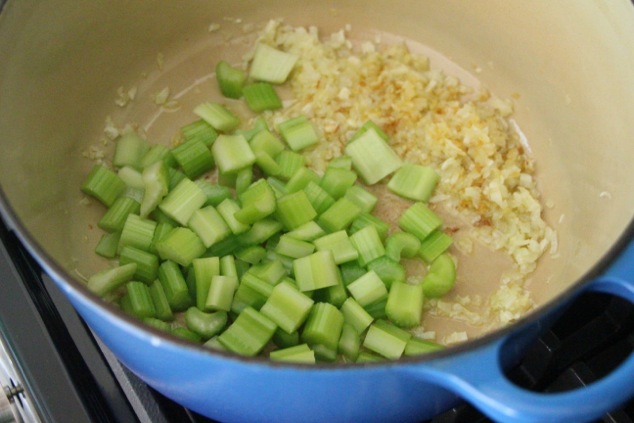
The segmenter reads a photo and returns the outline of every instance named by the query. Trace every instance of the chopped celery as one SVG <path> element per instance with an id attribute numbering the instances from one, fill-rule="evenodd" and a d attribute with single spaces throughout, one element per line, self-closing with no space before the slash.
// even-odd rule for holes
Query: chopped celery
<path id="1" fill-rule="evenodd" d="M 95 248 L 95 253 L 103 257 L 108 258 L 115 258 L 117 254 L 118 247 L 120 236 L 120 232 L 115 232 L 111 233 L 107 233 L 103 234 Z"/>
<path id="2" fill-rule="evenodd" d="M 156 279 L 158 271 L 159 261 L 158 257 L 156 255 L 131 246 L 126 246 L 121 249 L 119 260 L 119 264 L 122 265 L 130 263 L 136 263 L 137 267 L 134 276 L 135 279 L 142 282 L 149 283 Z"/>
<path id="3" fill-rule="evenodd" d="M 203 243 L 197 235 L 191 229 L 183 227 L 177 227 L 165 235 L 166 236 L 155 244 L 156 249 L 162 260 L 171 260 L 183 266 L 189 266 L 194 259 L 202 256 L 205 252 L 205 247 Z"/>
<path id="4" fill-rule="evenodd" d="M 212 155 L 218 168 L 221 173 L 228 174 L 236 172 L 241 169 L 249 166 L 255 163 L 255 156 L 248 143 L 243 135 L 234 135 L 220 134 L 211 148 Z"/>
<path id="5" fill-rule="evenodd" d="M 299 345 L 288 347 L 283 349 L 279 349 L 271 352 L 268 356 L 272 359 L 270 360 L 299 363 L 315 364 L 315 355 L 314 353 L 307 344 L 299 344 Z"/>
<path id="6" fill-rule="evenodd" d="M 259 311 L 277 324 L 280 328 L 289 333 L 296 331 L 302 325 L 309 313 L 314 303 L 314 301 L 301 292 L 291 283 L 284 281 L 275 286 L 267 300 Z"/>
<path id="7" fill-rule="evenodd" d="M 328 167 L 325 172 L 320 182 L 320 186 L 332 196 L 333 198 L 338 199 L 345 195 L 347 190 L 352 187 L 353 187 L 357 179 L 357 174 L 350 170 L 333 167 Z"/>
<path id="8" fill-rule="evenodd" d="M 120 168 L 124 166 L 130 166 L 136 169 L 141 169 L 141 162 L 149 147 L 146 140 L 142 139 L 139 135 L 133 132 L 129 132 L 117 138 L 113 160 L 113 164 L 116 168 Z"/>
<path id="9" fill-rule="evenodd" d="M 280 168 L 279 178 L 288 181 L 300 168 L 304 167 L 305 163 L 305 158 L 301 154 L 288 150 L 283 150 L 277 155 L 276 160 Z"/>
<path id="10" fill-rule="evenodd" d="M 399 327 L 407 328 L 411 328 L 419 325 L 421 321 L 423 304 L 423 289 L 422 284 L 412 285 L 401 282 L 393 282 L 390 289 L 385 309 L 387 317 Z"/>
<path id="11" fill-rule="evenodd" d="M 403 354 L 406 356 L 412 356 L 429 353 L 442 350 L 445 348 L 444 346 L 431 341 L 426 340 L 414 337 L 413 337 L 408 340 Z"/>
<path id="12" fill-rule="evenodd" d="M 272 158 L 275 159 L 279 153 L 285 150 L 284 143 L 280 140 L 267 129 L 265 129 L 256 133 L 249 142 L 250 145 L 254 153 L 259 153 L 257 152 L 265 153 Z"/>
<path id="13" fill-rule="evenodd" d="M 304 116 L 297 116 L 299 117 L 292 118 L 279 124 L 278 129 L 282 137 L 293 151 L 299 151 L 317 143 L 319 141 L 319 137 L 312 123 Z"/>
<path id="14" fill-rule="evenodd" d="M 151 220 L 142 218 L 134 214 L 129 214 L 124 224 L 119 241 L 119 251 L 126 246 L 132 246 L 140 249 L 144 251 L 151 251 L 155 231 L 157 223 Z"/>
<path id="15" fill-rule="evenodd" d="M 400 261 L 401 257 L 410 258 L 414 257 L 419 252 L 421 245 L 421 241 L 415 236 L 406 232 L 396 232 L 387 238 L 385 247 L 386 249 L 386 256 L 395 261 Z"/>
<path id="16" fill-rule="evenodd" d="M 287 193 L 291 193 L 299 191 L 304 190 L 307 185 L 312 182 L 314 183 L 318 183 L 320 179 L 319 175 L 312 170 L 305 167 L 300 167 L 295 173 L 288 181 L 285 187 Z"/>
<path id="17" fill-rule="evenodd" d="M 163 161 L 157 161 L 143 169 L 142 176 L 143 186 L 144 190 L 143 199 L 141 203 L 139 213 L 141 217 L 146 217 L 152 212 L 153 212 L 167 194 L 169 190 L 169 174 L 167 164 Z"/>
<path id="18" fill-rule="evenodd" d="M 108 232 L 118 232 L 122 230 L 127 218 L 131 214 L 138 214 L 140 209 L 140 204 L 136 201 L 130 198 L 124 197 L 118 197 L 98 222 L 98 226 L 102 229 Z"/>
<path id="19" fill-rule="evenodd" d="M 118 175 L 103 165 L 94 165 L 89 173 L 84 180 L 81 186 L 81 191 L 95 198 L 108 207 L 110 207 L 125 189 L 126 185 Z"/>
<path id="20" fill-rule="evenodd" d="M 218 341 L 227 349 L 236 353 L 248 356 L 254 356 L 258 354 L 271 339 L 277 327 L 275 323 L 265 316 L 253 308 L 247 307 L 239 314 L 237 318 L 223 333 L 218 336 Z"/>
<path id="21" fill-rule="evenodd" d="M 422 284 L 425 297 L 432 298 L 437 298 L 443 296 L 453 288 L 456 278 L 456 268 L 455 263 L 449 254 L 442 254 L 432 262 L 427 273 L 423 279 Z"/>
<path id="22" fill-rule="evenodd" d="M 369 129 L 360 136 L 346 145 L 345 150 L 346 154 L 351 157 L 354 168 L 367 185 L 373 185 L 397 170 L 402 164 L 401 159 L 379 135 L 374 129 Z"/>
<path id="23" fill-rule="evenodd" d="M 216 130 L 226 133 L 236 129 L 240 122 L 240 119 L 232 112 L 222 105 L 217 103 L 203 103 L 194 108 L 194 113 L 204 120 Z"/>
<path id="24" fill-rule="evenodd" d="M 326 235 L 323 229 L 315 222 L 312 220 L 286 233 L 287 236 L 300 240 L 309 242 Z"/>
<path id="25" fill-rule="evenodd" d="M 449 248 L 453 242 L 452 238 L 441 230 L 435 230 L 424 239 L 421 243 L 417 254 L 427 263 L 431 263 L 432 262 Z"/>
<path id="26" fill-rule="evenodd" d="M 387 185 L 389 190 L 405 198 L 413 200 L 426 202 L 430 199 L 435 188 L 440 178 L 437 172 L 432 168 L 427 166 L 405 163 L 396 171 Z"/>
<path id="27" fill-rule="evenodd" d="M 284 256 L 296 259 L 307 256 L 313 253 L 316 247 L 312 243 L 295 239 L 286 235 L 281 236 L 279 241 L 275 248 L 275 252 Z"/>
<path id="28" fill-rule="evenodd" d="M 239 99 L 242 95 L 243 88 L 247 77 L 246 72 L 238 68 L 231 65 L 227 62 L 223 60 L 218 63 L 215 68 L 216 74 L 216 79 L 221 93 L 226 97 L 235 99 Z"/>
<path id="29" fill-rule="evenodd" d="M 365 266 L 373 260 L 382 256 L 385 254 L 385 249 L 378 233 L 375 227 L 370 225 L 352 234 L 349 239 L 352 244 L 358 252 L 358 258 L 360 266 Z"/>
<path id="30" fill-rule="evenodd" d="M 222 240 L 231 234 L 231 230 L 219 212 L 212 206 L 206 206 L 194 212 L 188 222 L 189 227 L 200 239 L 205 247 L 208 248 L 214 244 Z"/>
<path id="31" fill-rule="evenodd" d="M 140 171 L 130 166 L 124 166 L 118 169 L 117 174 L 124 182 L 128 188 L 134 188 L 143 189 L 144 187 L 142 175 Z"/>
<path id="32" fill-rule="evenodd" d="M 253 181 L 253 166 L 246 166 L 236 172 L 235 190 L 237 195 L 239 196 L 247 190 Z"/>
<path id="33" fill-rule="evenodd" d="M 87 280 L 87 287 L 96 294 L 102 296 L 112 291 L 130 281 L 136 272 L 137 263 L 128 263 L 130 264 L 121 265 L 114 268 L 104 270 L 93 275 Z"/>
<path id="34" fill-rule="evenodd" d="M 387 297 L 388 293 L 387 289 L 384 283 L 374 271 L 370 271 L 365 274 L 347 286 L 347 288 L 350 292 L 352 296 L 360 305 L 364 307 L 375 302 Z"/>
<path id="35" fill-rule="evenodd" d="M 335 199 L 314 181 L 310 181 L 303 189 L 311 204 L 318 214 L 321 214 L 329 208 L 335 203 Z"/>
<path id="36" fill-rule="evenodd" d="M 370 326 L 363 343 L 364 347 L 389 359 L 397 359 L 401 357 L 409 340 L 412 337 L 410 333 L 398 328 L 383 320 L 378 320 Z"/>
<path id="37" fill-rule="evenodd" d="M 242 204 L 242 208 L 234 214 L 234 217 L 243 224 L 252 224 L 272 214 L 276 209 L 276 199 L 274 191 L 265 179 L 261 179 L 254 183 L 245 191 L 239 197 Z"/>
<path id="38" fill-rule="evenodd" d="M 214 168 L 214 159 L 208 146 L 203 141 L 195 139 L 181 144 L 171 150 L 176 161 L 187 177 L 193 180 L 199 177 Z"/>
<path id="39" fill-rule="evenodd" d="M 389 231 L 390 227 L 388 223 L 373 215 L 368 213 L 361 213 L 354 219 L 350 226 L 350 232 L 353 233 L 357 232 L 367 226 L 373 226 L 376 230 L 382 240 L 386 239 Z"/>
<path id="40" fill-rule="evenodd" d="M 137 281 L 131 281 L 125 284 L 132 314 L 141 319 L 152 317 L 155 317 L 156 311 L 149 288 L 145 283 Z"/>
<path id="41" fill-rule="evenodd" d="M 363 333 L 370 325 L 374 319 L 353 297 L 348 297 L 341 306 L 340 309 L 344 317 L 345 322 L 353 326 L 358 333 Z"/>
<path id="42" fill-rule="evenodd" d="M 196 140 L 201 141 L 208 147 L 210 147 L 216 139 L 218 135 L 217 131 L 208 123 L 204 119 L 200 119 L 184 126 L 180 130 L 185 142 L 188 142 Z M 169 158 L 167 164 L 170 165 Z"/>
<path id="43" fill-rule="evenodd" d="M 355 204 L 361 209 L 363 213 L 368 213 L 372 212 L 378 201 L 377 197 L 359 185 L 353 185 L 347 189 L 345 193 L 345 197 Z"/>
<path id="44" fill-rule="evenodd" d="M 197 210 L 207 201 L 207 197 L 202 189 L 194 182 L 186 178 L 179 182 L 179 184 L 170 191 L 164 199 L 160 202 L 158 206 L 161 211 L 181 225 L 186 226 L 193 213 Z"/>
<path id="45" fill-rule="evenodd" d="M 195 305 L 201 310 L 206 310 L 205 304 L 207 300 L 212 278 L 220 273 L 220 259 L 217 257 L 205 257 L 192 260 L 192 265 L 195 288 L 193 294 L 195 301 Z"/>
<path id="46" fill-rule="evenodd" d="M 160 280 L 157 279 L 149 285 L 150 290 L 150 294 L 152 298 L 153 303 L 155 307 L 155 318 L 165 321 L 170 321 L 174 319 L 174 315 L 168 301 L 164 290 Z"/>
<path id="47" fill-rule="evenodd" d="M 336 264 L 339 264 L 351 261 L 357 259 L 359 254 L 347 235 L 346 231 L 342 230 L 321 237 L 313 241 L 318 251 L 326 250 L 330 250 L 332 253 Z"/>
<path id="48" fill-rule="evenodd" d="M 256 80 L 269 82 L 275 84 L 280 84 L 285 82 L 298 59 L 296 55 L 281 51 L 263 43 L 259 43 L 256 47 L 253 59 L 250 65 L 249 76 Z"/>
<path id="49" fill-rule="evenodd" d="M 241 209 L 239 205 L 234 199 L 228 198 L 223 201 L 217 206 L 217 210 L 220 214 L 230 229 L 233 234 L 240 234 L 245 232 L 250 229 L 249 225 L 244 224 L 239 221 L 235 218 L 235 213 Z"/>
<path id="50" fill-rule="evenodd" d="M 231 197 L 231 192 L 229 188 L 225 186 L 217 184 L 213 184 L 205 180 L 199 179 L 194 182 L 199 186 L 206 196 L 206 202 L 202 205 L 204 206 L 208 205 L 217 206 L 223 202 L 226 199 Z"/>
<path id="51" fill-rule="evenodd" d="M 342 329 L 341 335 L 338 344 L 338 350 L 344 357 L 353 362 L 357 359 L 360 350 L 361 344 L 361 338 L 359 334 L 355 328 L 351 325 L 344 322 Z"/>
<path id="52" fill-rule="evenodd" d="M 338 200 L 318 217 L 317 223 L 328 232 L 335 232 L 340 230 L 347 229 L 352 222 L 361 212 L 360 208 L 349 200 L 343 197 Z"/>
<path id="53" fill-rule="evenodd" d="M 393 260 L 386 256 L 382 256 L 370 261 L 367 265 L 367 269 L 375 272 L 389 289 L 393 282 L 404 282 L 406 278 L 406 274 L 404 266 L 399 262 Z"/>
<path id="54" fill-rule="evenodd" d="M 162 263 L 159 267 L 158 276 L 167 300 L 170 306 L 173 311 L 181 311 L 186 309 L 192 304 L 192 300 L 190 296 L 188 287 L 184 277 L 179 267 L 175 262 L 167 260 Z"/>
<path id="55" fill-rule="evenodd" d="M 211 313 L 204 312 L 195 307 L 189 307 L 185 313 L 185 321 L 188 329 L 200 336 L 202 340 L 207 340 L 218 334 L 226 325 L 228 318 L 226 311 L 218 311 Z"/>
<path id="56" fill-rule="evenodd" d="M 336 285 L 338 278 L 338 270 L 331 251 L 319 251 L 308 256 L 297 259 L 293 261 L 293 269 L 295 277 L 299 290 L 303 292 L 310 291 Z"/>
<path id="57" fill-rule="evenodd" d="M 243 87 L 242 92 L 249 108 L 254 112 L 259 113 L 268 110 L 275 110 L 282 107 L 282 103 L 277 93 L 272 85 L 266 82 L 256 82 Z"/>
<path id="58" fill-rule="evenodd" d="M 172 155 L 171 150 L 167 146 L 160 144 L 155 144 L 150 147 L 141 160 L 140 167 L 143 169 L 153 164 L 158 161 L 164 161 L 168 167 L 172 167 L 176 165 L 176 163 Z M 122 167 L 119 171 L 126 169 L 126 167 Z"/>
<path id="59" fill-rule="evenodd" d="M 211 277 L 211 281 L 206 300 L 205 299 L 204 309 L 209 310 L 213 310 L 230 311 L 234 295 L 238 285 L 238 280 L 237 276 L 215 275 Z"/>
<path id="60" fill-rule="evenodd" d="M 431 233 L 442 226 L 442 221 L 428 206 L 421 202 L 417 202 L 408 208 L 400 217 L 398 222 L 399 226 L 403 231 L 408 232 L 416 236 L 422 241 Z"/>
<path id="61" fill-rule="evenodd" d="M 293 230 L 313 220 L 317 215 L 317 213 L 310 202 L 304 191 L 299 191 L 285 195 L 277 200 L 277 209 L 275 213 L 276 218 L 283 224 L 286 230 Z"/>
<path id="62" fill-rule="evenodd" d="M 337 350 L 338 344 L 344 321 L 342 313 L 332 304 L 320 302 L 314 304 L 309 314 L 305 325 L 300 337 L 303 341 L 307 343 L 313 348 L 320 345 L 330 350 Z"/>

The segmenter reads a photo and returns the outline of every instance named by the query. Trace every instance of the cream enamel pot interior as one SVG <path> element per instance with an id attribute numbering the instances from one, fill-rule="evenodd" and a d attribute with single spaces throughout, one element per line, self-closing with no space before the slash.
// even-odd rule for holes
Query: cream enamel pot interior
<path id="1" fill-rule="evenodd" d="M 198 412 L 221 421 L 307 420 L 417 421 L 449 408 L 460 395 L 496 419 L 520 421 L 579 421 L 596 417 L 633 395 L 634 358 L 630 357 L 613 374 L 587 388 L 563 394 L 543 395 L 524 392 L 507 381 L 502 372 L 560 308 L 575 295 L 590 288 L 634 299 L 634 250 L 630 244 L 634 211 L 634 126 L 630 117 L 634 106 L 634 9 L 629 1 L 592 1 L 524 2 L 494 1 L 464 2 L 455 0 L 302 2 L 282 1 L 193 1 L 9 0 L 0 14 L 0 207 L 6 220 L 100 338 L 112 349 L 122 362 L 157 390 Z M 104 117 L 116 109 L 113 102 L 117 88 L 137 83 L 141 74 L 156 67 L 157 53 L 166 58 L 162 72 L 150 73 L 139 85 L 139 96 L 155 93 L 168 84 L 176 93 L 207 74 L 217 59 L 237 60 L 247 47 L 238 37 L 226 42 L 226 31 L 244 32 L 244 24 L 257 23 L 283 16 L 289 23 L 318 26 L 326 34 L 350 23 L 359 39 L 381 33 L 417 42 L 458 73 L 480 66 L 479 80 L 502 98 L 518 93 L 515 118 L 525 134 L 538 165 L 538 179 L 545 197 L 554 200 L 547 216 L 559 233 L 559 258 L 543 263 L 530 286 L 542 307 L 516 324 L 437 355 L 376 365 L 301 367 L 215 353 L 145 328 L 88 292 L 76 278 L 75 270 L 88 275 L 103 265 L 92 254 L 97 233 L 86 230 L 99 211 L 80 205 L 79 186 L 91 164 L 80 153 L 103 132 Z M 159 142 L 169 142 L 168 129 L 191 121 L 192 115 L 185 112 L 158 117 L 151 130 Z M 130 111 L 130 119 L 152 118 L 152 111 L 139 107 Z M 209 33 L 210 23 L 223 23 L 223 31 Z"/>

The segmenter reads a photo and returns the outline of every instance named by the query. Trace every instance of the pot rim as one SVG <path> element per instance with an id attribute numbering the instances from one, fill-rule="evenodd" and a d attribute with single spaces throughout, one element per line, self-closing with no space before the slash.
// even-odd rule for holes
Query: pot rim
<path id="1" fill-rule="evenodd" d="M 576 281 L 548 301 L 510 325 L 489 332 L 479 337 L 442 350 L 413 357 L 403 357 L 397 360 L 390 360 L 366 363 L 323 363 L 311 364 L 276 362 L 264 357 L 248 357 L 229 352 L 213 350 L 144 324 L 137 319 L 124 313 L 113 305 L 103 300 L 75 278 L 47 253 L 22 223 L 14 209 L 10 205 L 0 182 L 0 218 L 4 219 L 10 229 L 46 274 L 61 283 L 68 284 L 74 288 L 76 293 L 95 306 L 103 309 L 110 315 L 133 327 L 136 331 L 146 332 L 168 341 L 178 347 L 209 355 L 214 357 L 242 362 L 245 364 L 258 365 L 274 368 L 292 368 L 312 370 L 355 369 L 370 367 L 385 367 L 401 364 L 424 363 L 434 360 L 473 351 L 493 342 L 507 337 L 522 328 L 534 324 L 551 312 L 567 303 L 595 278 L 603 273 L 616 259 L 630 242 L 634 242 L 634 215 L 617 240 L 601 258 Z"/>

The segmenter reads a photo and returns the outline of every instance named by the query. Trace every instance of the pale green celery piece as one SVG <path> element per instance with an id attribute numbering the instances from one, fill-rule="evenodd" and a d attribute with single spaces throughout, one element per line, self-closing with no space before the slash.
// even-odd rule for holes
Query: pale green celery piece
<path id="1" fill-rule="evenodd" d="M 253 59 L 250 65 L 249 75 L 252 79 L 256 80 L 269 82 L 275 84 L 280 84 L 285 82 L 298 60 L 298 56 L 293 54 L 282 51 L 263 43 L 258 43 L 255 50 Z"/>
<path id="2" fill-rule="evenodd" d="M 412 328 L 420 325 L 422 316 L 423 302 L 423 288 L 421 283 L 413 285 L 402 282 L 392 282 L 385 309 L 386 314 L 389 319 L 398 326 L 404 328 Z"/>
<path id="3" fill-rule="evenodd" d="M 373 185 L 394 172 L 401 167 L 402 163 L 401 159 L 392 149 L 385 140 L 384 141 L 374 129 L 369 129 L 360 136 L 346 145 L 345 153 L 352 158 L 353 167 L 366 184 Z"/>
<path id="4" fill-rule="evenodd" d="M 359 254 L 358 252 L 350 240 L 346 231 L 342 230 L 321 237 L 313 241 L 318 251 L 326 250 L 330 250 L 333 254 L 334 259 L 336 264 L 339 264 L 351 261 L 357 259 Z"/>
<path id="5" fill-rule="evenodd" d="M 274 361 L 279 361 L 299 363 L 313 364 L 316 362 L 314 353 L 307 344 L 302 344 L 298 345 L 272 351 L 269 355 L 270 359 Z"/>
<path id="6" fill-rule="evenodd" d="M 319 251 L 308 256 L 297 259 L 293 261 L 293 269 L 296 282 L 300 291 L 305 292 L 332 286 L 337 284 L 338 276 L 338 270 L 331 251 Z"/>
<path id="7" fill-rule="evenodd" d="M 235 213 L 240 210 L 240 206 L 234 199 L 228 198 L 221 203 L 217 206 L 217 210 L 220 214 L 228 226 L 234 234 L 240 234 L 245 232 L 249 230 L 250 226 L 242 223 L 235 218 Z"/>
<path id="8" fill-rule="evenodd" d="M 452 289 L 455 284 L 456 276 L 456 268 L 455 263 L 449 254 L 441 254 L 441 255 L 432 262 L 427 273 L 423 279 L 422 284 L 425 297 L 430 298 L 438 298 L 444 295 Z"/>
<path id="9" fill-rule="evenodd" d="M 378 320 L 370 326 L 363 343 L 364 347 L 389 359 L 397 359 L 401 357 L 411 336 L 409 332 L 400 329 L 383 320 Z"/>
<path id="10" fill-rule="evenodd" d="M 425 202 L 430 199 L 440 178 L 439 174 L 432 167 L 408 163 L 404 163 L 394 174 L 387 185 L 389 190 L 405 198 L 416 201 L 421 201 Z"/>
<path id="11" fill-rule="evenodd" d="M 207 102 L 201 104 L 194 108 L 194 113 L 212 126 L 212 127 L 220 132 L 227 133 L 232 131 L 237 128 L 240 123 L 240 119 L 232 112 L 223 105 L 216 103 Z"/>
<path id="12" fill-rule="evenodd" d="M 177 186 L 172 189 L 159 204 L 158 208 L 169 217 L 183 226 L 187 224 L 194 212 L 207 202 L 207 197 L 204 191 L 194 182 L 186 178 L 180 181 Z"/>
<path id="13" fill-rule="evenodd" d="M 206 249 L 204 245 L 200 239 L 191 229 L 183 227 L 176 227 L 155 244 L 156 249 L 163 260 L 171 260 L 185 267 L 189 266 L 194 259 L 200 257 L 205 253 Z"/>
<path id="14" fill-rule="evenodd" d="M 347 288 L 355 300 L 363 307 L 376 302 L 387 297 L 388 293 L 386 286 L 374 271 L 370 271 L 353 282 L 347 285 Z"/>
<path id="15" fill-rule="evenodd" d="M 168 168 L 164 161 L 157 161 L 143 169 L 142 178 L 144 191 L 143 198 L 140 208 L 140 217 L 147 217 L 160 203 L 169 191 L 169 175 Z"/>
<path id="16" fill-rule="evenodd" d="M 226 61 L 222 60 L 217 64 L 215 69 L 216 73 L 216 79 L 220 90 L 223 95 L 224 96 L 229 98 L 238 99 L 242 97 L 243 88 L 247 79 L 247 75 L 245 71 L 237 67 L 233 66 Z"/>
<path id="17" fill-rule="evenodd" d="M 303 324 L 309 313 L 314 303 L 313 300 L 298 290 L 293 283 L 282 281 L 274 287 L 270 295 L 260 311 L 278 325 L 282 329 L 288 333 L 295 332 Z"/>
<path id="18" fill-rule="evenodd" d="M 116 168 L 120 168 L 124 166 L 130 166 L 138 170 L 141 169 L 141 162 L 144 155 L 145 155 L 149 148 L 147 141 L 134 132 L 129 132 L 122 135 L 116 140 L 115 151 L 113 157 L 113 164 Z"/>
<path id="19" fill-rule="evenodd" d="M 194 294 L 196 306 L 201 310 L 206 310 L 205 304 L 212 279 L 212 277 L 220 274 L 220 259 L 217 257 L 201 257 L 193 260 L 191 266 L 192 265 L 195 284 L 195 292 Z"/>
<path id="20" fill-rule="evenodd" d="M 142 175 L 140 171 L 128 165 L 122 167 L 117 171 L 117 175 L 121 178 L 128 187 L 137 188 L 144 189 L 144 184 Z"/>
<path id="21" fill-rule="evenodd" d="M 93 275 L 87 280 L 87 287 L 96 294 L 102 296 L 130 281 L 136 272 L 137 263 L 131 263 L 123 265 L 117 267 L 104 270 Z"/>
<path id="22" fill-rule="evenodd" d="M 365 266 L 373 260 L 382 256 L 385 254 L 385 249 L 378 233 L 375 227 L 371 225 L 369 225 L 352 234 L 349 239 L 360 255 L 358 258 L 360 266 Z"/>
<path id="23" fill-rule="evenodd" d="M 236 135 L 220 134 L 212 146 L 211 150 L 214 160 L 220 172 L 224 174 L 229 174 L 234 173 L 243 168 L 250 166 L 255 162 L 256 158 L 247 141 L 243 135 Z"/>
<path id="24" fill-rule="evenodd" d="M 442 226 L 443 222 L 427 205 L 421 202 L 417 202 L 409 207 L 400 217 L 398 222 L 399 226 L 403 231 L 408 232 L 416 236 L 422 241 L 434 231 L 438 229 Z"/>

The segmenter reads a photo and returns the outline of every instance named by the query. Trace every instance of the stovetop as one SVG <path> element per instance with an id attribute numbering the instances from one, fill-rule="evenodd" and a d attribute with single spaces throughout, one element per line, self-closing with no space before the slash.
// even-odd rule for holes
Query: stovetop
<path id="1" fill-rule="evenodd" d="M 10 381 L 13 387 L 12 408 L 24 413 L 24 422 L 34 421 L 36 414 L 42 422 L 176 422 L 207 423 L 211 421 L 167 399 L 146 385 L 119 363 L 109 350 L 96 339 L 49 277 L 44 274 L 13 234 L 2 224 L 0 230 L 0 330 L 9 354 L 17 367 L 16 374 Z M 564 314 L 527 352 L 518 366 L 509 372 L 509 378 L 519 385 L 529 389 L 545 392 L 561 391 L 586 385 L 608 373 L 634 350 L 634 306 L 619 298 L 598 294 L 583 294 Z M 426 423 L 486 423 L 490 421 L 468 403 L 463 403 Z M 634 398 L 622 407 L 607 414 L 600 421 L 607 423 L 634 423 Z M 0 412 L 0 423 L 12 421 Z"/>

